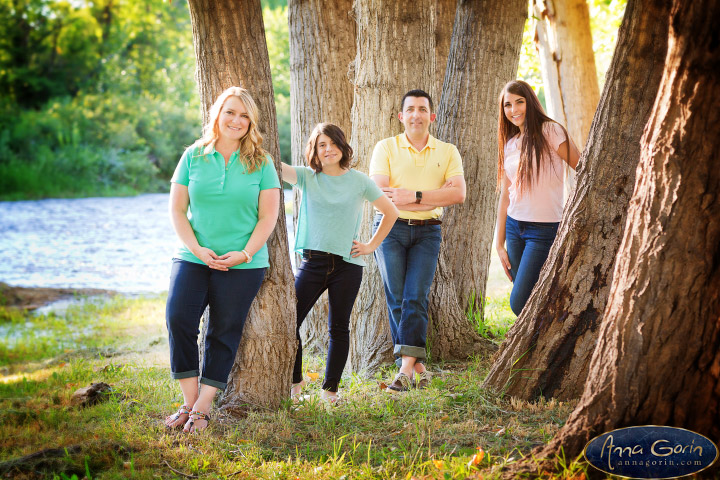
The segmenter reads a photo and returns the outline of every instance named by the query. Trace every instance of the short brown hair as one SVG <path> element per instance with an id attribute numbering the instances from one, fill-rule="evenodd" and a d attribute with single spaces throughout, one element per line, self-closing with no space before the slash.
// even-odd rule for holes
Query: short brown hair
<path id="1" fill-rule="evenodd" d="M 316 146 L 318 137 L 323 134 L 329 137 L 342 152 L 342 157 L 339 164 L 342 169 L 350 169 L 353 158 L 353 150 L 347 142 L 344 132 L 336 125 L 329 123 L 319 123 L 314 128 L 308 140 L 305 151 L 305 158 L 309 166 L 317 173 L 322 171 L 322 164 L 317 154 Z"/>

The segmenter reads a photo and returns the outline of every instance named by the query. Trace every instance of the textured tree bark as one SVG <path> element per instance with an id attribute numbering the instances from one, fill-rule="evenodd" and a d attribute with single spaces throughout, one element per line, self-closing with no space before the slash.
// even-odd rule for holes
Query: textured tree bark
<path id="1" fill-rule="evenodd" d="M 355 58 L 356 38 L 356 24 L 352 14 L 352 0 L 289 0 L 291 99 L 292 165 L 305 165 L 304 154 L 306 142 L 315 125 L 321 122 L 328 122 L 338 125 L 349 139 L 351 132 L 350 112 L 353 98 L 352 84 L 348 76 L 350 65 Z M 328 344 L 328 307 L 326 292 L 305 319 L 301 332 L 304 350 L 326 351 Z M 294 221 L 296 226 L 300 202 L 300 191 L 294 190 Z M 297 265 L 300 259 L 296 257 Z"/>
<path id="2" fill-rule="evenodd" d="M 456 11 L 458 0 L 435 0 L 436 11 L 435 32 L 435 58 L 436 70 L 434 75 L 435 81 L 428 92 L 435 103 L 436 110 L 439 107 L 450 48 Z"/>
<path id="3" fill-rule="evenodd" d="M 486 287 L 497 201 L 495 174 L 496 166 L 497 95 L 508 80 L 515 78 L 527 9 L 525 0 L 495 0 L 486 2 L 459 2 L 456 15 L 443 91 L 438 112 L 438 138 L 456 145 L 461 153 L 467 184 L 466 203 L 446 208 L 443 218 L 443 241 L 434 283 L 430 296 L 430 321 L 429 331 L 431 351 L 434 358 L 465 359 L 470 355 L 487 349 L 490 344 L 479 336 L 464 313 L 469 308 L 482 317 L 482 300 Z M 467 303 L 473 294 L 479 299 L 474 306 Z"/>
<path id="4" fill-rule="evenodd" d="M 669 9 L 665 1 L 642 2 L 629 0 L 617 45 L 590 137 L 579 165 L 579 184 L 565 211 L 558 235 L 530 299 L 506 338 L 485 381 L 485 385 L 524 399 L 532 399 L 540 395 L 565 399 L 578 397 L 581 393 L 592 353 L 598 340 L 598 330 L 609 292 L 616 256 L 620 243 L 640 152 L 640 139 L 651 110 L 662 75 L 667 47 L 667 17 Z"/>
<path id="5" fill-rule="evenodd" d="M 599 98 L 599 92 L 587 0 L 533 0 L 533 9 L 537 18 L 536 43 L 540 55 L 543 79 L 549 116 L 566 126 L 569 135 L 582 151 L 588 136 Z M 566 196 L 570 196 L 575 187 L 575 172 L 565 165 L 566 183 Z"/>
<path id="6" fill-rule="evenodd" d="M 267 408 L 277 408 L 283 398 L 287 398 L 290 389 L 292 365 L 296 347 L 295 332 L 295 300 L 292 274 L 289 261 L 285 220 L 282 200 L 276 227 L 268 242 L 270 262 L 263 285 L 253 304 L 245 325 L 243 336 L 225 392 L 220 402 L 222 409 L 233 411 L 252 406 Z M 254 0 L 239 2 L 231 0 L 189 0 L 197 65 L 196 76 L 202 101 L 202 113 L 204 119 L 213 101 L 227 87 L 235 85 L 246 87 L 250 91 L 260 110 L 260 129 L 264 136 L 263 146 L 274 158 L 276 167 L 279 173 L 279 147 L 274 99 L 260 1 Z"/>
<path id="7" fill-rule="evenodd" d="M 373 148 L 378 141 L 401 132 L 401 125 L 397 118 L 402 97 L 409 89 L 418 88 L 428 91 L 432 90 L 436 69 L 434 52 L 435 0 L 418 0 L 410 11 L 399 2 L 385 2 L 374 0 L 355 0 L 355 17 L 357 21 L 357 47 L 354 68 L 354 100 L 351 115 L 353 125 L 351 143 L 357 158 L 357 169 L 367 173 Z M 384 363 L 392 360 L 392 345 L 383 285 L 374 259 L 369 258 L 351 320 L 351 328 L 350 363 L 353 371 L 369 373 L 375 371 Z M 371 234 L 372 208 L 366 204 L 361 231 L 361 238 L 369 238 Z"/>
<path id="8" fill-rule="evenodd" d="M 720 18 L 720 2 L 709 0 L 686 2 L 675 0 L 663 23 L 670 24 L 667 61 L 661 87 L 642 141 L 642 154 L 607 308 L 602 323 L 600 338 L 580 402 L 566 424 L 549 444 L 535 455 L 548 458 L 563 447 L 567 458 L 578 455 L 589 438 L 606 431 L 624 426 L 644 424 L 668 425 L 687 428 L 717 440 L 720 436 L 720 256 L 720 152 L 720 136 L 706 133 L 720 122 L 720 82 L 715 72 L 720 68 L 720 43 L 715 19 Z"/>

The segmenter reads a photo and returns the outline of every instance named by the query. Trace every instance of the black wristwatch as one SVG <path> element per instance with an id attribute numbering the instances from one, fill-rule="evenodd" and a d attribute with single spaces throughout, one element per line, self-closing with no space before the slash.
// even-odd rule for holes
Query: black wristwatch
<path id="1" fill-rule="evenodd" d="M 415 194 L 416 199 L 415 202 L 416 204 L 420 204 L 422 200 L 422 192 L 420 191 L 416 191 Z"/>

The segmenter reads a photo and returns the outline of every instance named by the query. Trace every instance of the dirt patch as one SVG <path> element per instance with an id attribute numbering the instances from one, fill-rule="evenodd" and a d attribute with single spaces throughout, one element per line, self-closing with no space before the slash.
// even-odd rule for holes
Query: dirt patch
<path id="1" fill-rule="evenodd" d="M 59 300 L 81 296 L 106 295 L 112 295 L 116 293 L 112 291 L 99 289 L 82 289 L 60 288 L 37 288 L 19 287 L 13 286 L 0 282 L 0 305 L 28 310 L 33 310 L 48 304 Z"/>

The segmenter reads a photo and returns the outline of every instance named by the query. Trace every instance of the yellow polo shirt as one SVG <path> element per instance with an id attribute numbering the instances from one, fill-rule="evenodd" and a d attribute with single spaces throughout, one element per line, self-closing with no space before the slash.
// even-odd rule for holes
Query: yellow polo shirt
<path id="1" fill-rule="evenodd" d="M 462 161 L 458 149 L 452 144 L 443 142 L 430 135 L 426 146 L 419 152 L 410 144 L 404 132 L 396 136 L 384 139 L 375 146 L 370 163 L 369 175 L 385 175 L 389 177 L 389 186 L 395 188 L 403 188 L 415 191 L 435 190 L 441 188 L 448 178 L 459 175 L 463 175 Z M 400 210 L 400 217 L 408 219 L 425 219 L 438 218 L 442 213 L 442 207 L 438 207 L 432 210 L 419 212 Z"/>

